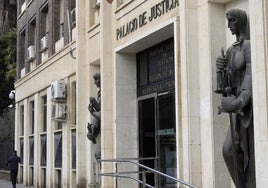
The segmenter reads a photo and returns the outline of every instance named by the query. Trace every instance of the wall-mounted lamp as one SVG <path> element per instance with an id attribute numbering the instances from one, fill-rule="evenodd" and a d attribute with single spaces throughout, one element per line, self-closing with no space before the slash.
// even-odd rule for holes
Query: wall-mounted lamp
<path id="1" fill-rule="evenodd" d="M 13 100 L 15 97 L 15 90 L 11 90 L 9 94 L 9 99 Z"/>

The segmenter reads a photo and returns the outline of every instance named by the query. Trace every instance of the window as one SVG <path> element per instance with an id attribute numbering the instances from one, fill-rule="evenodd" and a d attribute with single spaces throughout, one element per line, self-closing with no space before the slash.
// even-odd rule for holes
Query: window
<path id="1" fill-rule="evenodd" d="M 20 33 L 19 37 L 19 41 L 18 39 L 19 43 L 18 54 L 19 54 L 18 61 L 19 59 L 18 63 L 19 71 L 19 78 L 23 77 L 25 74 L 25 50 L 26 46 L 25 39 L 25 30 L 24 30 Z"/>
<path id="2" fill-rule="evenodd" d="M 70 13 L 71 29 L 73 29 L 76 25 L 76 0 L 69 0 L 69 7 Z"/>
<path id="3" fill-rule="evenodd" d="M 62 187 L 61 175 L 62 173 L 60 172 L 62 171 L 57 169 L 55 172 L 55 186 L 53 187 L 60 188 Z"/>
<path id="4" fill-rule="evenodd" d="M 76 83 L 74 80 L 71 84 L 71 123 L 72 125 L 76 125 Z"/>
<path id="5" fill-rule="evenodd" d="M 20 152 L 21 164 L 23 164 L 23 162 L 24 154 L 23 156 L 24 150 L 24 142 L 23 138 L 20 138 Z"/>
<path id="6" fill-rule="evenodd" d="M 58 121 L 56 121 L 55 124 L 55 130 L 61 130 L 62 128 L 62 122 Z"/>
<path id="7" fill-rule="evenodd" d="M 99 24 L 100 20 L 100 7 L 99 9 L 100 5 L 100 0 L 91 0 L 89 4 L 90 8 L 89 17 L 89 26 L 91 27 L 96 25 Z"/>
<path id="8" fill-rule="evenodd" d="M 29 138 L 29 165 L 34 165 L 34 138 L 35 137 L 31 136 Z"/>
<path id="9" fill-rule="evenodd" d="M 54 164 L 56 168 L 61 168 L 62 166 L 62 132 L 56 132 L 54 136 L 54 150 L 55 156 L 54 160 L 55 158 L 54 162 L 55 162 Z"/>
<path id="10" fill-rule="evenodd" d="M 46 187 L 46 177 L 47 173 L 46 169 L 47 165 L 47 133 L 46 135 L 47 129 L 47 95 L 43 95 L 42 97 L 41 95 L 41 123 L 40 146 L 40 162 L 41 170 L 40 181 L 41 187 Z"/>
<path id="11" fill-rule="evenodd" d="M 54 31 L 54 36 L 55 42 L 56 42 L 62 38 L 63 37 L 64 37 L 64 19 L 64 1 L 62 0 L 55 0 L 54 3 L 54 23 L 53 27 Z"/>
<path id="12" fill-rule="evenodd" d="M 45 36 L 48 32 L 48 26 L 49 28 L 48 19 L 48 5 L 46 5 L 41 11 L 41 24 L 40 22 L 41 26 L 40 24 L 41 28 L 41 37 Z"/>
<path id="13" fill-rule="evenodd" d="M 19 170 L 20 174 L 20 176 L 19 179 L 20 177 L 19 182 L 22 183 L 23 183 L 23 166 L 18 167 L 20 168 L 20 172 Z"/>
<path id="14" fill-rule="evenodd" d="M 46 132 L 47 130 L 47 96 L 43 96 L 41 100 L 42 100 L 42 105 L 41 103 L 42 107 L 42 132 Z"/>
<path id="15" fill-rule="evenodd" d="M 72 169 L 76 169 L 76 131 L 75 129 L 71 131 L 71 144 L 72 158 Z"/>
<path id="16" fill-rule="evenodd" d="M 36 61 L 34 61 L 36 58 L 37 53 L 36 46 L 36 40 L 37 36 L 36 29 L 36 20 L 35 18 L 30 21 L 28 32 L 28 40 L 27 57 L 27 72 L 32 71 L 36 66 Z"/>
<path id="17" fill-rule="evenodd" d="M 34 168 L 32 167 L 30 167 L 29 178 L 29 185 L 33 186 L 34 182 Z"/>
<path id="18" fill-rule="evenodd" d="M 69 0 L 70 6 L 70 10 L 72 10 L 76 8 L 76 0 Z"/>
<path id="19" fill-rule="evenodd" d="M 27 4 L 26 0 L 21 0 L 17 2 L 21 3 L 19 4 L 20 6 L 19 13 L 23 13 L 26 9 L 27 8 Z"/>
<path id="20" fill-rule="evenodd" d="M 28 39 L 28 41 L 29 45 L 27 46 L 34 45 L 36 45 L 36 20 L 35 18 L 30 22 L 29 26 Z"/>
<path id="21" fill-rule="evenodd" d="M 41 135 L 41 158 L 40 160 L 41 166 L 46 166 L 47 164 L 47 135 L 45 134 L 43 135 Z"/>
<path id="22" fill-rule="evenodd" d="M 40 22 L 40 36 L 41 38 L 46 37 L 48 37 L 49 28 L 48 9 L 48 5 L 46 5 L 41 9 Z"/>
<path id="23" fill-rule="evenodd" d="M 34 116 L 35 112 L 34 105 L 34 101 L 31 101 L 30 104 L 30 134 L 34 134 L 34 127 L 35 117 Z"/>
<path id="24" fill-rule="evenodd" d="M 24 106 L 20 106 L 20 135 L 23 136 L 24 134 Z"/>
<path id="25" fill-rule="evenodd" d="M 124 2 L 124 0 L 117 0 L 117 3 L 119 6 L 123 4 Z M 126 1 L 127 0 L 125 0 L 125 1 Z"/>
<path id="26" fill-rule="evenodd" d="M 42 168 L 41 171 L 41 187 L 46 187 L 46 168 Z"/>
<path id="27" fill-rule="evenodd" d="M 121 7 L 119 6 L 124 5 L 132 1 L 133 0 L 117 0 L 117 7 Z"/>

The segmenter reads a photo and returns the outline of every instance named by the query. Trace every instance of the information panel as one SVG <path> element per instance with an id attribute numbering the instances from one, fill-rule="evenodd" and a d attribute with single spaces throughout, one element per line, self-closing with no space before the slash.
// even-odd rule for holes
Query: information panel
<path id="1" fill-rule="evenodd" d="M 159 44 L 137 54 L 138 66 L 138 70 L 137 74 L 138 78 L 137 93 L 138 96 L 142 96 L 147 95 L 153 93 L 157 93 L 173 89 L 174 87 L 174 44 L 173 38 L 165 41 Z"/>

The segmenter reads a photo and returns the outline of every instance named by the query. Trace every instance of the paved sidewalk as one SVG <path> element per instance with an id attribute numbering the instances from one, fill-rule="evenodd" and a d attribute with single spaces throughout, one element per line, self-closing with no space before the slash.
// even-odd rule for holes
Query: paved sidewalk
<path id="1" fill-rule="evenodd" d="M 3 180 L 0 180 L 0 188 L 12 188 L 12 185 L 10 181 L 5 180 L 1 179 Z M 22 184 L 18 184 L 17 183 L 16 188 L 27 188 L 25 187 L 30 188 L 29 186 L 25 186 Z"/>

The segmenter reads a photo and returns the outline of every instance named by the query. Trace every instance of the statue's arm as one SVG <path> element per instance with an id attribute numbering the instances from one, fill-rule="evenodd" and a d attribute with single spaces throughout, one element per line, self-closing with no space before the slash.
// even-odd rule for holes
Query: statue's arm
<path id="1" fill-rule="evenodd" d="M 100 120 L 101 118 L 101 112 L 99 111 L 100 112 L 95 111 L 91 113 L 93 117 L 94 116 L 97 120 Z"/>
<path id="2" fill-rule="evenodd" d="M 245 75 L 240 87 L 240 90 L 237 97 L 232 96 L 230 97 L 224 97 L 223 96 L 221 106 L 222 104 L 222 110 L 225 112 L 231 112 L 243 110 L 243 106 L 244 107 L 250 102 L 252 95 L 252 81 L 251 66 L 251 62 L 250 45 L 248 40 L 245 45 L 244 51 L 244 55 L 246 63 L 245 70 Z"/>
<path id="3" fill-rule="evenodd" d="M 245 75 L 241 85 L 241 91 L 244 90 L 248 90 L 248 92 L 252 93 L 252 80 L 251 63 L 251 54 L 250 45 L 250 41 L 245 41 L 244 45 L 245 45 L 243 52 L 244 52 L 244 57 L 246 62 L 246 66 Z"/>
<path id="4" fill-rule="evenodd" d="M 244 53 L 244 57 L 246 62 L 245 75 L 241 85 L 240 92 L 238 98 L 241 102 L 241 107 L 239 108 L 242 108 L 247 105 L 250 101 L 252 97 L 252 79 L 251 62 L 251 54 L 250 45 L 250 41 L 245 41 L 244 46 L 245 44 Z"/>

